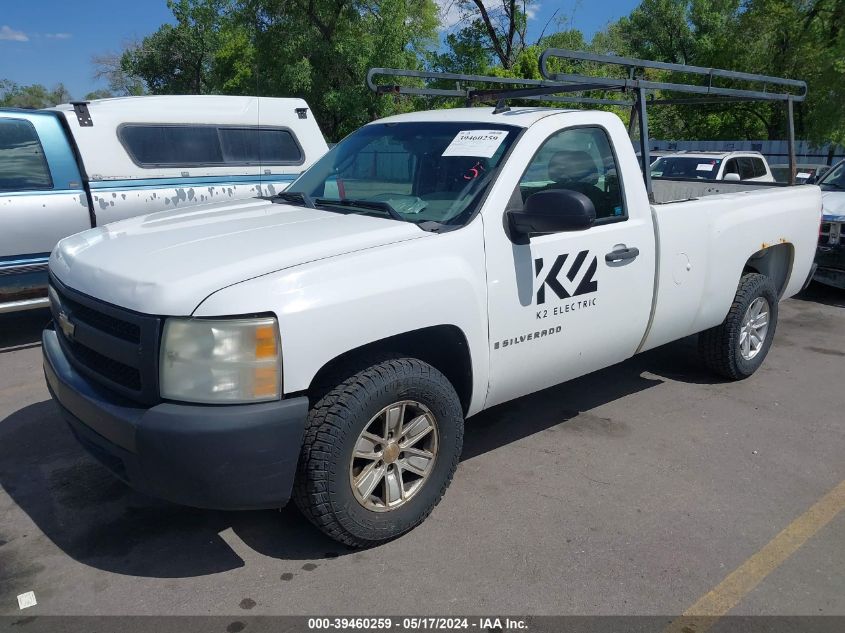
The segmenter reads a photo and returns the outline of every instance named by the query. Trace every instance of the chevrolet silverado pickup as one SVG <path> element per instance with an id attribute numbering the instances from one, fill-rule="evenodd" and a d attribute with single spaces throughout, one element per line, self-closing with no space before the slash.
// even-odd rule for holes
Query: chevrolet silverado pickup
<path id="1" fill-rule="evenodd" d="M 774 342 L 779 301 L 800 291 L 811 274 L 820 223 L 821 195 L 818 187 L 694 180 L 654 180 L 651 203 L 626 127 L 614 113 L 533 107 L 475 107 L 404 114 L 372 122 L 350 135 L 277 196 L 160 212 L 88 230 L 60 241 L 50 257 L 50 299 L 55 324 L 43 332 L 44 369 L 50 390 L 79 441 L 119 478 L 152 495 L 196 507 L 235 509 L 282 507 L 291 497 L 309 519 L 332 538 L 353 546 L 373 545 L 403 534 L 424 520 L 442 497 L 459 463 L 465 420 L 485 409 L 614 364 L 645 350 L 697 333 L 704 363 L 726 379 L 743 379 L 757 371 Z"/>

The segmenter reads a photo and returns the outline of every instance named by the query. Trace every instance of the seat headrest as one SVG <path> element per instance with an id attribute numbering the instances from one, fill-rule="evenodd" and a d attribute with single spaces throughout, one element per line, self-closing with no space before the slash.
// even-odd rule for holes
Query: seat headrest
<path id="1" fill-rule="evenodd" d="M 563 181 L 579 181 L 587 179 L 587 177 L 592 176 L 599 177 L 599 172 L 596 163 L 590 154 L 585 151 L 573 150 L 557 151 L 551 158 L 548 165 L 548 175 L 550 179 L 556 182 Z"/>

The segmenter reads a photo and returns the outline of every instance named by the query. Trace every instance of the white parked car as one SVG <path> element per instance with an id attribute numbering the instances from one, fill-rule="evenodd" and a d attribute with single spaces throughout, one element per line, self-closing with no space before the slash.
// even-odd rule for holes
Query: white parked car
<path id="1" fill-rule="evenodd" d="M 522 108 L 476 108 L 409 113 L 370 123 L 347 137 L 275 199 L 216 203 L 191 210 L 175 209 L 96 228 L 60 241 L 50 259 L 53 326 L 43 333 L 44 368 L 49 388 L 81 443 L 120 478 L 150 494 L 193 506 L 230 509 L 280 507 L 292 496 L 309 520 L 333 538 L 353 546 L 375 545 L 410 530 L 428 516 L 452 480 L 461 452 L 465 419 L 485 409 L 624 360 L 634 354 L 698 332 L 704 363 L 728 379 L 743 379 L 758 370 L 774 340 L 779 300 L 799 292 L 810 277 L 818 234 L 822 196 L 818 188 L 732 184 L 731 193 L 715 194 L 713 183 L 655 180 L 652 205 L 625 125 L 612 112 Z"/>
<path id="2" fill-rule="evenodd" d="M 716 181 L 744 181 L 775 182 L 774 178 L 765 157 L 756 152 L 691 152 L 683 151 L 660 157 L 651 165 L 651 175 L 656 178 L 690 179 Z"/>

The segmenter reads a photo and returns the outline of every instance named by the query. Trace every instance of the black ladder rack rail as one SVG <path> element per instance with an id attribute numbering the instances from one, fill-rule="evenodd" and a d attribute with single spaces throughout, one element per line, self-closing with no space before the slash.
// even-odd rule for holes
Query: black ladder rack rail
<path id="1" fill-rule="evenodd" d="M 547 49 L 539 57 L 542 80 L 385 68 L 371 68 L 367 76 L 367 86 L 378 94 L 385 94 L 463 98 L 468 105 L 488 101 L 497 101 L 496 113 L 506 111 L 505 101 L 514 99 L 631 107 L 631 124 L 635 118 L 639 125 L 641 163 L 645 184 L 651 200 L 653 195 L 650 171 L 650 152 L 648 144 L 648 105 L 707 104 L 746 101 L 773 101 L 787 103 L 790 184 L 795 184 L 796 169 L 793 104 L 806 98 L 807 86 L 804 81 L 726 70 L 661 62 L 563 49 Z M 548 63 L 551 58 L 621 67 L 626 70 L 627 78 L 606 77 L 552 71 Z M 381 76 L 457 82 L 454 89 L 376 83 L 375 76 Z M 640 76 L 647 70 L 702 76 L 706 80 L 701 84 L 655 81 Z M 632 93 L 634 100 L 598 98 L 573 95 L 593 91 L 617 91 L 625 94 Z M 658 91 L 699 95 L 693 98 L 654 98 L 653 92 Z M 756 84 L 755 88 L 726 87 L 714 85 L 714 80 Z M 485 87 L 461 86 L 461 82 L 483 83 Z"/>

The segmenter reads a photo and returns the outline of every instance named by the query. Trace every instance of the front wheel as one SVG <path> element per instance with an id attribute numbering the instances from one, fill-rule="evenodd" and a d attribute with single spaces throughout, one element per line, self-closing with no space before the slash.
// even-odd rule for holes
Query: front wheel
<path id="1" fill-rule="evenodd" d="M 460 401 L 452 385 L 438 370 L 417 359 L 399 358 L 386 360 L 355 373 L 332 388 L 316 402 L 310 412 L 295 485 L 294 500 L 304 515 L 327 535 L 345 544 L 356 547 L 370 546 L 395 538 L 417 526 L 429 515 L 448 487 L 461 453 L 463 436 L 463 413 Z"/>
<path id="2" fill-rule="evenodd" d="M 705 364 L 713 371 L 731 380 L 739 380 L 749 377 L 761 366 L 771 346 L 776 328 L 778 312 L 778 297 L 773 282 L 763 274 L 749 273 L 741 278 L 734 301 L 728 314 L 722 324 L 699 334 L 699 350 Z"/>

